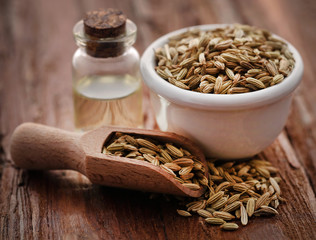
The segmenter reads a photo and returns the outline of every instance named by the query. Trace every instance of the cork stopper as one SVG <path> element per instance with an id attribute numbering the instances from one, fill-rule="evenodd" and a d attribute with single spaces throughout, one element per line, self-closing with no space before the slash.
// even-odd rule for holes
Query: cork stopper
<path id="1" fill-rule="evenodd" d="M 107 10 L 92 11 L 87 13 L 83 21 L 85 34 L 89 36 L 92 40 L 87 42 L 86 50 L 89 55 L 102 58 L 120 56 L 124 51 L 124 42 L 120 41 L 115 41 L 115 37 L 116 38 L 126 33 L 126 18 L 120 10 L 114 9 L 105 9 Z M 105 40 L 109 37 L 109 41 Z M 110 40 L 113 39 L 113 41 Z"/>

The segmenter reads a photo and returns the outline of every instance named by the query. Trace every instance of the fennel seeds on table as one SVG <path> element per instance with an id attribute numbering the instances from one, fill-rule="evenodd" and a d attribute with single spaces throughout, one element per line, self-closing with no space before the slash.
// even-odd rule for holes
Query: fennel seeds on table
<path id="1" fill-rule="evenodd" d="M 281 178 L 273 176 L 279 171 L 267 161 L 255 158 L 245 162 L 236 162 L 232 161 L 223 163 L 215 161 L 208 160 L 209 174 L 208 188 L 204 195 L 198 198 L 192 199 L 184 198 L 179 203 L 185 211 L 191 214 L 196 213 L 205 219 L 205 222 L 211 225 L 221 225 L 221 230 L 236 230 L 239 228 L 237 223 L 233 223 L 228 221 L 241 221 L 241 224 L 245 226 L 253 216 L 271 216 L 279 214 L 277 210 L 280 201 L 285 201 L 281 196 L 281 190 L 279 184 Z M 178 213 L 183 209 L 177 209 Z M 204 211 L 208 211 L 207 215 Z"/>
<path id="2" fill-rule="evenodd" d="M 271 216 L 279 214 L 277 209 L 281 202 L 285 201 L 281 196 L 281 190 L 279 184 L 281 179 L 275 175 L 278 171 L 270 162 L 255 158 L 249 161 L 243 162 L 236 162 L 232 161 L 222 163 L 215 160 L 207 160 L 209 172 L 207 172 L 208 177 L 204 177 L 205 169 L 203 166 L 189 151 L 171 143 L 163 143 L 153 139 L 139 137 L 121 133 L 116 133 L 113 139 L 103 147 L 102 153 L 106 154 L 129 158 L 137 160 L 146 161 L 160 167 L 185 186 L 193 190 L 198 190 L 203 186 L 208 186 L 206 191 L 200 198 L 191 198 L 177 197 L 178 203 L 181 209 L 177 209 L 177 213 L 184 217 L 190 217 L 195 214 L 204 218 L 205 222 L 211 225 L 220 225 L 222 230 L 236 230 L 239 228 L 238 224 L 229 221 L 240 221 L 243 226 L 247 225 L 250 219 L 256 216 Z"/>

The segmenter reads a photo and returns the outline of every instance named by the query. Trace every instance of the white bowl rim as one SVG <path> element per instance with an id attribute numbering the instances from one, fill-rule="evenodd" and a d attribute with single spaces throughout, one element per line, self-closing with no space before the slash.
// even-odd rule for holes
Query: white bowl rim
<path id="1" fill-rule="evenodd" d="M 274 36 L 284 41 L 288 44 L 289 49 L 293 54 L 295 61 L 295 66 L 289 76 L 288 76 L 279 84 L 260 90 L 248 93 L 236 94 L 206 94 L 182 89 L 171 84 L 159 76 L 154 69 L 156 64 L 154 50 L 164 45 L 170 37 L 177 35 L 191 29 L 210 30 L 227 26 L 233 24 L 208 24 L 206 25 L 199 25 L 180 29 L 169 33 L 157 39 L 146 49 L 141 58 L 140 67 L 144 82 L 152 91 L 171 102 L 184 106 L 202 109 L 215 110 L 234 110 L 258 107 L 270 104 L 281 99 L 286 96 L 292 93 L 300 83 L 303 73 L 304 68 L 302 59 L 299 53 L 294 46 L 282 38 L 274 34 Z"/>

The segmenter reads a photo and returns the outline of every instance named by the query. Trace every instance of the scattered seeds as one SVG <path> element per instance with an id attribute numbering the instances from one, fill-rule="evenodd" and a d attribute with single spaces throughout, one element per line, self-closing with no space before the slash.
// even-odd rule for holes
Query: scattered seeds
<path id="1" fill-rule="evenodd" d="M 225 221 L 240 220 L 242 225 L 247 225 L 252 216 L 273 216 L 278 214 L 277 209 L 281 203 L 286 201 L 281 195 L 280 183 L 281 178 L 274 176 L 279 171 L 265 160 L 255 158 L 247 162 L 226 162 L 222 163 L 213 158 L 207 161 L 209 171 L 187 150 L 173 144 L 167 143 L 163 143 L 149 139 L 145 139 L 120 133 L 101 150 L 105 154 L 114 155 L 147 161 L 162 168 L 184 186 L 192 190 L 200 190 L 202 186 L 207 186 L 207 191 L 197 199 L 176 197 L 186 209 L 182 210 L 177 210 L 178 214 L 185 217 L 191 216 L 195 213 L 204 218 L 207 223 L 211 225 L 221 225 L 221 229 L 226 230 L 238 230 L 238 224 Z M 260 73 L 254 67 L 249 73 L 254 74 Z M 171 57 L 173 57 L 172 49 L 171 51 Z"/>
<path id="2" fill-rule="evenodd" d="M 261 207 L 261 206 L 265 204 L 265 203 L 268 199 L 270 197 L 270 193 L 268 192 L 265 193 L 259 197 L 259 200 L 258 198 L 256 202 L 255 209 L 257 209 Z"/>
<path id="3" fill-rule="evenodd" d="M 231 186 L 231 183 L 226 181 L 227 182 L 223 182 L 220 184 L 215 188 L 215 192 L 218 192 L 224 190 L 230 186 Z"/>
<path id="4" fill-rule="evenodd" d="M 251 217 L 253 215 L 255 208 L 255 203 L 254 198 L 250 198 L 247 202 L 246 209 L 247 212 L 249 217 Z"/>
<path id="5" fill-rule="evenodd" d="M 177 209 L 177 213 L 182 216 L 187 217 L 193 216 L 190 214 L 190 213 L 184 210 L 181 210 Z"/>
<path id="6" fill-rule="evenodd" d="M 268 162 L 257 158 L 255 158 L 247 162 L 238 163 L 234 162 L 222 162 L 214 160 L 208 160 L 207 164 L 209 168 L 209 180 L 207 184 L 208 188 L 207 192 L 197 200 L 186 204 L 188 212 L 195 212 L 201 216 L 204 217 L 206 222 L 212 225 L 222 225 L 228 221 L 239 219 L 242 225 L 247 225 L 252 216 L 272 216 L 278 214 L 276 209 L 279 205 L 281 201 L 286 201 L 277 193 L 280 180 L 280 177 L 272 176 L 279 171 Z M 233 229 L 237 230 L 238 226 L 233 225 Z M 205 218 L 208 214 L 213 217 Z M 232 224 L 230 221 L 226 223 Z M 228 225 L 228 229 L 232 225 Z M 235 182 L 230 179 L 231 177 Z M 264 173 L 262 174 L 262 168 Z"/>
<path id="7" fill-rule="evenodd" d="M 223 230 L 233 231 L 238 229 L 240 227 L 235 223 L 225 223 L 223 224 L 219 227 Z"/>
<path id="8" fill-rule="evenodd" d="M 248 221 L 248 215 L 246 209 L 243 204 L 240 204 L 240 211 L 241 221 L 242 225 L 247 225 Z"/>
<path id="9" fill-rule="evenodd" d="M 209 211 L 202 209 L 198 210 L 197 213 L 201 216 L 205 218 L 212 218 L 213 217 L 212 213 L 209 212 Z"/>
<path id="10" fill-rule="evenodd" d="M 198 184 L 188 183 L 183 183 L 183 187 L 184 186 L 192 190 L 199 190 L 201 188 Z"/>
<path id="11" fill-rule="evenodd" d="M 222 211 L 226 212 L 230 212 L 234 211 L 239 208 L 239 207 L 241 203 L 240 201 L 236 201 L 226 206 Z"/>
<path id="12" fill-rule="evenodd" d="M 239 200 L 239 199 L 241 195 L 242 194 L 235 194 L 233 195 L 228 199 L 227 204 L 229 204 L 233 203 L 238 200 Z"/>
<path id="13" fill-rule="evenodd" d="M 227 201 L 227 197 L 224 197 L 222 198 L 210 206 L 214 209 L 217 210 L 218 210 L 224 207 Z"/>
<path id="14" fill-rule="evenodd" d="M 276 193 L 281 194 L 281 191 L 279 186 L 276 180 L 272 177 L 269 178 L 270 183 L 276 192 Z"/>
<path id="15" fill-rule="evenodd" d="M 211 218 L 206 218 L 205 221 L 210 224 L 215 225 L 221 225 L 227 222 L 224 222 L 226 221 L 220 218 L 216 218 L 210 217 Z"/>
<path id="16" fill-rule="evenodd" d="M 235 214 L 236 218 L 240 219 L 241 215 L 240 209 L 237 209 L 235 212 Z"/>
<path id="17" fill-rule="evenodd" d="M 267 206 L 262 206 L 262 207 L 254 212 L 254 216 L 266 216 L 277 215 L 279 214 L 278 211 L 271 207 Z"/>
<path id="18" fill-rule="evenodd" d="M 231 220 L 235 218 L 235 216 L 227 212 L 219 211 L 215 211 L 213 214 L 214 217 L 221 218 L 225 220 Z"/>
<path id="19" fill-rule="evenodd" d="M 216 202 L 221 198 L 223 197 L 224 193 L 224 191 L 221 191 L 217 193 L 212 195 L 213 196 L 210 196 L 208 200 L 206 202 L 207 205 L 212 204 Z"/>

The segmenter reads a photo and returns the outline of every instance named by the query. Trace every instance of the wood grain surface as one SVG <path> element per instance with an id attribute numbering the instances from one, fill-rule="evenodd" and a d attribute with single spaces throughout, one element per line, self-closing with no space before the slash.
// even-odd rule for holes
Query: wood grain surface
<path id="1" fill-rule="evenodd" d="M 316 233 L 316 88 L 316 50 L 315 46 L 316 40 L 316 0 L 190 0 L 186 1 L 174 0 L 133 0 L 82 1 L 76 0 L 60 1 L 33 0 L 28 1 L 10 0 L 0 0 L 0 162 L 1 185 L 0 190 L 0 239 L 200 239 L 316 239 Z M 290 41 L 301 53 L 305 66 L 303 81 L 296 93 L 293 103 L 291 113 L 284 130 L 272 145 L 260 154 L 281 169 L 280 175 L 283 180 L 281 187 L 288 202 L 280 206 L 280 215 L 272 218 L 257 218 L 250 221 L 249 225 L 240 229 L 236 232 L 223 232 L 217 227 L 207 226 L 200 217 L 184 218 L 176 214 L 176 204 L 163 198 L 151 200 L 147 193 L 110 188 L 93 185 L 81 174 L 70 171 L 24 171 L 16 168 L 11 162 L 9 152 L 9 141 L 15 127 L 26 120 L 58 127 L 69 130 L 73 130 L 73 119 L 71 67 L 71 59 L 76 47 L 72 35 L 72 27 L 83 15 L 86 10 L 113 7 L 123 10 L 138 26 L 138 39 L 135 45 L 141 54 L 153 40 L 166 33 L 184 27 L 201 24 L 238 22 L 264 27 Z M 148 93 L 145 88 L 145 128 L 157 128 L 148 99 Z"/>

